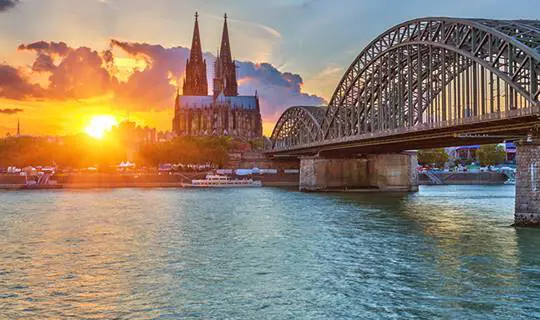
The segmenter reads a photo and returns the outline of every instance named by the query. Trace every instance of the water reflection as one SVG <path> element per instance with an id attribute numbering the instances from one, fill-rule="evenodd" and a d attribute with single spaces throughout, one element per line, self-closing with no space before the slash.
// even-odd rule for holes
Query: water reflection
<path id="1" fill-rule="evenodd" d="M 11 192 L 0 194 L 0 315 L 9 318 L 29 316 L 104 318 L 286 318 L 409 317 L 482 318 L 487 314 L 500 317 L 525 318 L 540 311 L 531 302 L 540 297 L 540 230 L 511 228 L 513 209 L 513 189 L 509 187 L 436 187 L 424 188 L 416 194 L 307 194 L 278 189 L 189 191 L 164 189 L 144 190 Z"/>

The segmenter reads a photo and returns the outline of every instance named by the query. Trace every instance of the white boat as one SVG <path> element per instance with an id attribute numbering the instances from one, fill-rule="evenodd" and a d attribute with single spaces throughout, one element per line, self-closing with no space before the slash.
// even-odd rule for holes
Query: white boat
<path id="1" fill-rule="evenodd" d="M 191 181 L 191 183 L 182 183 L 182 187 L 193 188 L 226 188 L 249 187 L 261 187 L 262 185 L 261 181 L 256 181 L 252 179 L 231 179 L 230 177 L 223 175 L 207 175 L 205 179 L 196 179 Z"/>

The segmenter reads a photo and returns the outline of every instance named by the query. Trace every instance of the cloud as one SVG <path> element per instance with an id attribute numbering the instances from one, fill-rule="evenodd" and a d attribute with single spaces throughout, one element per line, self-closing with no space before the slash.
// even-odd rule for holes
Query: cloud
<path id="1" fill-rule="evenodd" d="M 11 8 L 18 4 L 21 1 L 17 0 L 0 0 L 0 12 L 6 11 Z"/>
<path id="2" fill-rule="evenodd" d="M 232 19 L 229 18 L 229 21 L 233 21 L 237 23 L 243 24 L 249 27 L 254 27 L 260 29 L 265 32 L 272 37 L 278 39 L 282 37 L 281 33 L 275 29 L 271 27 L 261 24 L 247 21 Z"/>
<path id="3" fill-rule="evenodd" d="M 185 62 L 189 55 L 189 49 L 181 47 L 165 48 L 160 45 L 153 45 L 144 43 L 124 42 L 112 39 L 110 45 L 114 48 L 119 48 L 132 57 L 142 59 L 147 63 L 147 68 L 133 72 L 126 82 L 119 83 L 115 91 L 115 101 L 122 105 L 130 105 L 130 109 L 143 110 L 160 110 L 172 108 L 174 96 L 176 91 L 174 84 L 183 74 L 185 69 Z"/>
<path id="4" fill-rule="evenodd" d="M 260 96 L 262 117 L 267 121 L 276 121 L 284 110 L 291 106 L 305 105 L 304 106 L 325 104 L 325 100 L 315 95 L 311 95 L 302 91 L 303 80 L 300 75 L 280 71 L 269 63 L 255 64 L 251 62 L 238 62 L 238 68 L 239 90 L 241 94 L 253 94 L 256 90 Z"/>
<path id="5" fill-rule="evenodd" d="M 29 44 L 23 44 L 19 45 L 18 50 L 24 50 L 35 51 L 39 53 L 50 54 L 55 54 L 60 56 L 64 56 L 68 54 L 71 50 L 71 49 L 66 43 L 62 42 L 53 42 L 39 41 Z"/>
<path id="6" fill-rule="evenodd" d="M 19 108 L 8 108 L 4 109 L 0 109 L 0 114 L 4 114 L 9 115 L 15 114 L 21 112 L 25 111 L 24 110 Z"/>
<path id="7" fill-rule="evenodd" d="M 174 95 L 175 88 L 170 82 L 171 77 L 177 78 L 184 73 L 185 61 L 189 55 L 189 50 L 181 47 L 171 48 L 165 48 L 161 46 L 137 43 L 129 43 L 112 40 L 112 45 L 121 48 L 132 56 L 142 58 L 151 66 L 143 71 L 135 72 L 126 83 L 120 85 L 122 90 L 117 91 L 119 95 L 128 99 L 136 95 L 140 98 L 138 104 L 144 103 L 148 109 L 152 102 L 160 108 L 171 108 L 171 99 Z M 254 95 L 256 90 L 260 95 L 262 115 L 265 120 L 277 120 L 282 111 L 293 105 L 318 105 L 326 103 L 323 98 L 302 92 L 303 81 L 300 75 L 280 71 L 269 63 L 257 64 L 250 62 L 237 62 L 238 70 L 239 92 L 245 95 Z M 215 56 L 206 53 L 209 87 L 211 91 L 212 65 L 215 60 Z"/>
<path id="8" fill-rule="evenodd" d="M 86 47 L 80 47 L 70 51 L 62 60 L 58 66 L 52 70 L 52 74 L 49 78 L 50 82 L 49 87 L 50 92 L 57 98 L 62 99 L 73 98 L 77 99 L 88 98 L 106 94 L 113 88 L 117 81 L 109 73 L 103 66 L 103 60 L 100 54 L 96 51 Z"/>
<path id="9" fill-rule="evenodd" d="M 167 48 L 160 45 L 114 40 L 109 43 L 109 49 L 101 52 L 85 47 L 73 48 L 62 42 L 47 42 L 43 41 L 20 45 L 19 50 L 36 52 L 36 57 L 31 66 L 32 73 L 48 75 L 49 83 L 42 88 L 31 84 L 15 69 L 8 66 L 9 72 L 0 73 L 0 80 L 8 73 L 12 77 L 0 83 L 0 96 L 15 99 L 40 96 L 51 99 L 65 100 L 98 97 L 110 97 L 110 104 L 117 108 L 135 111 L 161 111 L 173 108 L 176 85 L 185 74 L 185 63 L 190 53 L 189 49 L 182 47 L 173 47 Z M 238 69 L 239 93 L 245 95 L 254 95 L 256 90 L 260 96 L 262 116 L 265 121 L 275 121 L 286 108 L 295 105 L 319 105 L 325 103 L 322 98 L 302 91 L 303 80 L 300 75 L 281 71 L 276 67 L 268 63 L 256 64 L 249 61 L 237 62 Z M 130 70 L 128 76 L 119 80 L 117 67 L 115 54 L 127 55 L 134 60 L 144 60 L 143 67 Z M 216 57 L 208 53 L 204 55 L 207 63 L 209 91 L 212 92 L 213 64 Z"/>
<path id="10" fill-rule="evenodd" d="M 53 97 L 60 100 L 71 99 L 82 99 L 106 94 L 113 88 L 116 83 L 116 79 L 110 75 L 106 67 L 107 63 L 100 53 L 87 47 L 72 48 L 63 42 L 51 42 L 40 41 L 29 44 L 23 44 L 18 47 L 19 50 L 33 51 L 37 53 L 37 57 L 32 66 L 32 70 L 39 73 L 44 72 L 50 73 L 47 91 L 49 97 Z M 53 59 L 58 59 L 61 61 L 56 65 Z"/>
<path id="11" fill-rule="evenodd" d="M 30 83 L 28 78 L 22 74 L 20 70 L 8 65 L 0 64 L 0 97 L 17 100 L 24 100 L 31 97 L 41 97 L 43 94 L 43 90 L 40 86 Z"/>

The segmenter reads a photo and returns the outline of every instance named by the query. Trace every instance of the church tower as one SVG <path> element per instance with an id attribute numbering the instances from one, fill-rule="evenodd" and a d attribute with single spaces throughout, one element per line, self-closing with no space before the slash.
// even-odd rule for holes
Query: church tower
<path id="1" fill-rule="evenodd" d="M 206 72 L 206 65 L 202 53 L 198 22 L 198 16 L 196 12 L 191 52 L 186 67 L 186 75 L 183 87 L 183 95 L 177 90 L 174 111 L 174 117 L 172 122 L 173 132 L 178 136 L 227 136 L 246 141 L 256 138 L 262 137 L 262 120 L 260 111 L 259 98 L 256 92 L 254 96 L 238 96 L 238 84 L 236 76 L 236 65 L 232 58 L 227 21 L 227 15 L 225 15 L 220 50 L 216 56 L 213 84 L 213 95 L 208 95 L 208 86 Z"/>
<path id="2" fill-rule="evenodd" d="M 227 16 L 225 13 L 224 18 L 224 24 L 221 43 L 220 51 L 216 60 L 215 65 L 214 92 L 214 97 L 216 97 L 222 93 L 226 96 L 238 96 L 238 86 L 236 76 L 236 65 L 232 59 L 227 22 Z"/>
<path id="3" fill-rule="evenodd" d="M 203 58 L 202 49 L 199 31 L 198 18 L 198 13 L 195 13 L 195 22 L 191 48 L 190 57 L 187 61 L 186 66 L 186 75 L 183 86 L 183 95 L 188 96 L 208 96 L 208 87 L 206 71 L 206 62 Z"/>

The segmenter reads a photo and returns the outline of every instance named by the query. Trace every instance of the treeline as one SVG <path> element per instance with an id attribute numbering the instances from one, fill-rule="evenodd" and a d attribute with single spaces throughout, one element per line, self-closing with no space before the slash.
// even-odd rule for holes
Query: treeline
<path id="1" fill-rule="evenodd" d="M 460 160 L 455 163 L 456 164 L 466 165 L 472 162 L 476 162 L 483 166 L 495 165 L 504 163 L 506 159 L 506 153 L 503 147 L 495 144 L 491 144 L 487 145 L 481 145 L 476 151 L 476 159 L 464 160 Z M 427 149 L 418 151 L 418 163 L 426 165 L 434 165 L 442 168 L 449 161 L 449 157 L 444 148 L 438 148 L 436 149 Z"/>
<path id="2" fill-rule="evenodd" d="M 156 166 L 161 163 L 202 164 L 212 164 L 218 166 L 224 165 L 228 160 L 229 150 L 250 149 L 249 143 L 244 143 L 223 137 L 182 137 L 166 142 L 138 146 L 121 144 L 112 140 L 96 140 L 84 135 L 79 135 L 57 139 L 52 139 L 37 137 L 23 137 L 0 139 L 0 168 L 11 166 L 23 167 L 30 166 L 43 166 L 56 165 L 62 167 L 82 168 L 92 166 L 108 167 L 130 159 L 134 160 L 138 166 Z"/>
<path id="3" fill-rule="evenodd" d="M 209 163 L 218 166 L 223 166 L 228 160 L 228 151 L 242 146 L 229 138 L 219 137 L 181 137 L 167 142 L 145 145 L 141 147 L 136 157 L 136 162 L 152 166 L 156 166 L 162 163 L 201 164 Z"/>

